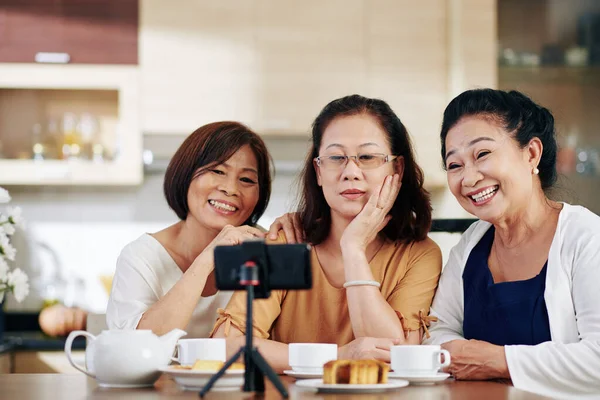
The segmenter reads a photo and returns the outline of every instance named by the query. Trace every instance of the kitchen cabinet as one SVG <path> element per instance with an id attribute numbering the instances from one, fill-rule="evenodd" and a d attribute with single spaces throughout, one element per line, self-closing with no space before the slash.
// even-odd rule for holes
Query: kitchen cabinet
<path id="1" fill-rule="evenodd" d="M 11 354 L 10 352 L 6 352 L 4 353 L 0 353 L 0 374 L 4 374 L 11 373 L 12 369 L 12 359 Z"/>
<path id="2" fill-rule="evenodd" d="M 142 0 L 140 7 L 140 42 L 141 106 L 144 133 L 190 133 L 201 125 L 218 120 L 238 120 L 253 125 L 256 121 L 261 80 L 261 66 L 254 39 L 254 1 L 225 0 L 221 1 L 155 0 Z"/>
<path id="3" fill-rule="evenodd" d="M 557 159 L 557 167 L 559 174 L 557 186 L 551 194 L 555 199 L 585 206 L 596 213 L 600 213 L 600 118 L 596 108 L 600 101 L 600 3 L 582 0 L 563 1 L 555 0 L 523 2 L 515 0 L 498 0 L 497 6 L 498 22 L 497 42 L 500 46 L 498 65 L 498 87 L 504 90 L 520 90 L 554 114 L 559 148 Z"/>
<path id="4" fill-rule="evenodd" d="M 138 0 L 3 0 L 0 6 L 0 62 L 33 63 L 41 53 L 50 53 L 67 54 L 71 63 L 98 64 L 137 64 L 138 56 Z"/>
<path id="5" fill-rule="evenodd" d="M 142 139 L 139 124 L 139 87 L 137 66 L 47 65 L 5 63 L 0 65 L 0 185 L 132 185 L 142 183 Z"/>
<path id="6" fill-rule="evenodd" d="M 353 93 L 365 94 L 367 87 L 367 60 L 364 56 L 367 45 L 365 15 L 371 6 L 361 0 L 333 0 L 329 1 L 309 0 L 294 3 L 265 0 L 257 0 L 255 7 L 257 16 L 255 24 L 256 50 L 260 57 L 261 73 L 260 108 L 255 128 L 262 132 L 270 132 L 282 134 L 308 134 L 312 122 L 322 108 L 331 100 Z"/>
<path id="7" fill-rule="evenodd" d="M 287 2 L 264 0 L 205 2 L 171 1 L 168 5 L 159 0 L 142 0 L 140 12 L 140 61 L 143 132 L 187 134 L 204 123 L 231 118 L 246 123 L 261 133 L 279 135 L 308 135 L 311 123 L 323 106 L 335 98 L 355 93 L 387 100 L 403 121 L 414 139 L 418 161 L 425 171 L 428 187 L 445 187 L 445 175 L 441 167 L 439 132 L 443 108 L 454 95 L 474 86 L 494 86 L 496 82 L 496 4 L 494 0 L 434 0 L 423 2 L 404 0 L 347 0 Z"/>

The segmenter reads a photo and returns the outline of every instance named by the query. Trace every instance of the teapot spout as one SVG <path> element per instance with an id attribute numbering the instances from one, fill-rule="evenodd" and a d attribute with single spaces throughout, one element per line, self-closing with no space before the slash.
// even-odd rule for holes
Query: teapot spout
<path id="1" fill-rule="evenodd" d="M 180 329 L 173 329 L 173 330 L 159 337 L 160 340 L 163 345 L 163 348 L 165 352 L 165 357 L 170 360 L 170 359 L 173 354 L 176 345 L 178 340 L 183 336 L 187 335 L 187 332 Z"/>

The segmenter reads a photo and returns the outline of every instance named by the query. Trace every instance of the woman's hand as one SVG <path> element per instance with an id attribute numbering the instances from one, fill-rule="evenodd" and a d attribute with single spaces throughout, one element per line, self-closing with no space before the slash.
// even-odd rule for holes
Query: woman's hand
<path id="1" fill-rule="evenodd" d="M 198 262 L 210 268 L 210 273 L 214 268 L 214 249 L 216 246 L 237 245 L 245 241 L 260 238 L 264 238 L 265 234 L 256 228 L 246 225 L 235 227 L 231 225 L 226 225 L 221 231 L 198 256 L 194 262 L 195 265 Z"/>
<path id="2" fill-rule="evenodd" d="M 301 243 L 305 239 L 298 213 L 286 213 L 275 220 L 269 229 L 268 235 L 268 239 L 273 240 L 277 239 L 279 230 L 283 230 L 288 244 Z"/>
<path id="3" fill-rule="evenodd" d="M 401 187 L 401 183 L 399 173 L 386 177 L 381 187 L 372 194 L 370 198 L 361 211 L 346 228 L 343 234 L 340 242 L 342 249 L 358 249 L 365 251 L 369 243 L 375 239 L 377 235 L 387 224 L 391 218 L 388 214 L 394 203 Z"/>
<path id="4" fill-rule="evenodd" d="M 390 350 L 391 346 L 399 345 L 401 341 L 400 339 L 391 339 L 367 337 L 362 337 L 354 340 L 338 349 L 338 359 L 375 359 L 389 363 L 391 359 L 390 356 Z"/>
<path id="5" fill-rule="evenodd" d="M 441 347 L 449 351 L 451 356 L 451 365 L 445 369 L 457 379 L 464 380 L 510 379 L 510 375 L 507 364 L 505 354 L 504 347 L 491 344 L 487 342 L 476 340 L 453 340 L 442 345 Z"/>

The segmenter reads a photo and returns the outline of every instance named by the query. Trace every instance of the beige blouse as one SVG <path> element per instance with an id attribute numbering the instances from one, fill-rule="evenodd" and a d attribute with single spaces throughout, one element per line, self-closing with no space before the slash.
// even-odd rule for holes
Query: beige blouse
<path id="1" fill-rule="evenodd" d="M 284 290 L 272 291 L 269 299 L 255 299 L 253 320 L 254 336 L 284 343 L 311 342 L 336 343 L 341 346 L 354 340 L 346 296 L 346 289 L 332 286 L 323 271 L 313 247 L 311 254 L 313 285 L 311 290 L 290 291 Z M 369 263 L 375 280 L 381 283 L 380 292 L 402 321 L 405 330 L 418 330 L 425 322 L 440 276 L 442 264 L 442 256 L 439 248 L 435 242 L 428 238 L 422 241 L 405 244 L 387 240 Z M 218 318 L 211 335 L 224 323 L 227 337 L 231 324 L 245 334 L 246 300 L 246 292 L 235 292 L 226 308 L 218 310 Z"/>

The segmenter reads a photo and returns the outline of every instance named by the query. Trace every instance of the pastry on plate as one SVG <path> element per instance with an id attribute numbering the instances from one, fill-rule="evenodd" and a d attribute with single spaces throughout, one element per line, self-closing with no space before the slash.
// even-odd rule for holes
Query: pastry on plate
<path id="1" fill-rule="evenodd" d="M 387 377 L 390 368 L 388 364 L 375 360 L 335 360 L 327 362 L 324 366 L 323 383 L 328 384 L 370 384 L 387 383 Z"/>
<path id="2" fill-rule="evenodd" d="M 225 363 L 223 361 L 211 360 L 197 360 L 191 368 L 192 370 L 211 371 L 217 371 L 221 369 Z M 235 362 L 227 370 L 244 370 L 244 364 Z"/>

